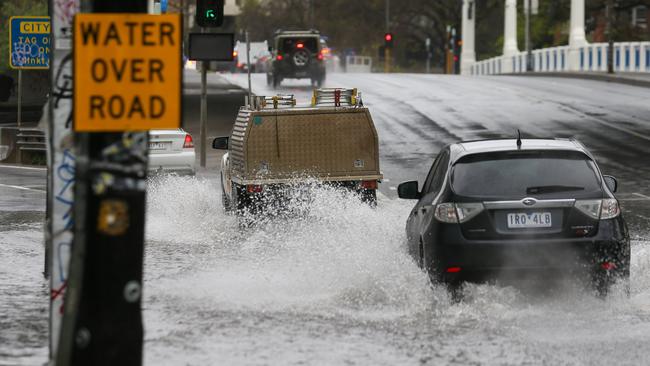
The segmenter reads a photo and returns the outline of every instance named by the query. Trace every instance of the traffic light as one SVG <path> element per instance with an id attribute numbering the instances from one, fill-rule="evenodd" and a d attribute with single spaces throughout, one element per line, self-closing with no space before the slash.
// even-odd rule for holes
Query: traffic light
<path id="1" fill-rule="evenodd" d="M 222 25 L 224 20 L 224 0 L 197 0 L 196 15 L 196 23 L 201 27 L 218 27 Z"/>
<path id="2" fill-rule="evenodd" d="M 386 33 L 384 37 L 385 43 L 385 47 L 388 49 L 392 49 L 393 47 L 393 42 L 394 38 L 392 33 Z"/>

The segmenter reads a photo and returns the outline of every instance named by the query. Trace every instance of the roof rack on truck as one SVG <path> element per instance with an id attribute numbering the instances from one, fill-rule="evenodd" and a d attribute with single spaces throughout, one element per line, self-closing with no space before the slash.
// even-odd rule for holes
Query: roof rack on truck
<path id="1" fill-rule="evenodd" d="M 312 107 L 323 106 L 332 106 L 336 107 L 347 106 L 363 106 L 361 99 L 361 95 L 356 88 L 323 88 L 319 89 L 314 89 L 312 99 Z"/>

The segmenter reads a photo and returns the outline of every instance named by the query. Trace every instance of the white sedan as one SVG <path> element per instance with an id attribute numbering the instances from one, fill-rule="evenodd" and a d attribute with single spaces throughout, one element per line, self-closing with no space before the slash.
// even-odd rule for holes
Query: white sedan
<path id="1" fill-rule="evenodd" d="M 171 172 L 186 175 L 195 175 L 196 157 L 193 140 L 191 135 L 182 129 L 175 129 L 173 130 L 151 130 L 149 133 L 149 173 L 166 173 Z"/>

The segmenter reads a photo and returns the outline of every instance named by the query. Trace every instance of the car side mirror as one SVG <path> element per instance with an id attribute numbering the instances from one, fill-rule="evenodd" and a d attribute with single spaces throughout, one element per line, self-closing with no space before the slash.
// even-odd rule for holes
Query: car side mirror
<path id="1" fill-rule="evenodd" d="M 607 175 L 605 175 L 603 176 L 605 183 L 612 193 L 614 193 L 617 191 L 618 185 L 617 179 L 615 177 Z"/>
<path id="2" fill-rule="evenodd" d="M 421 197 L 421 193 L 419 192 L 418 181 L 410 181 L 402 183 L 398 186 L 398 194 L 399 198 L 406 199 L 418 199 Z"/>
<path id="3" fill-rule="evenodd" d="M 227 150 L 229 146 L 229 137 L 218 137 L 213 140 L 213 141 L 212 145 L 213 149 L 223 150 Z"/>

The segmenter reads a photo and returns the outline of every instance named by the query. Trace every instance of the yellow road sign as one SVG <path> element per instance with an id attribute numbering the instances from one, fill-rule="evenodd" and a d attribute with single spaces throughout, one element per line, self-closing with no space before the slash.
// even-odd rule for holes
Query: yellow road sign
<path id="1" fill-rule="evenodd" d="M 182 71 L 181 63 L 182 29 L 180 15 L 112 14 L 76 14 L 74 24 L 74 129 L 78 132 L 138 131 L 142 130 L 179 128 L 181 119 Z"/>

